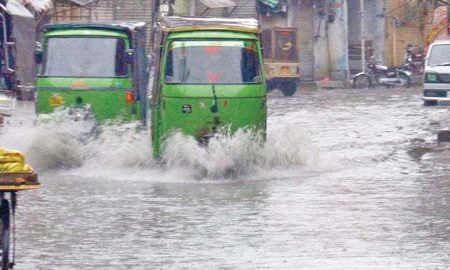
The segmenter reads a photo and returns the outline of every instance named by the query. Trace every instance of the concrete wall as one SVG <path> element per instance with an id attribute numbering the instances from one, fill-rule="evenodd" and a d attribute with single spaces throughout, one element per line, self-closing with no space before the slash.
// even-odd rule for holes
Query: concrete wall
<path id="1" fill-rule="evenodd" d="M 384 0 L 373 1 L 369 0 L 365 0 L 364 5 L 365 12 L 364 14 L 365 30 L 364 35 L 367 45 L 371 44 L 372 52 L 373 56 L 377 59 L 383 61 L 385 60 L 386 26 L 385 21 L 386 23 L 384 12 L 385 4 Z M 361 13 L 360 0 L 348 0 L 348 19 L 350 60 L 349 61 L 351 70 L 361 70 Z M 366 61 L 370 55 L 368 48 L 366 48 L 367 53 Z"/>
<path id="2" fill-rule="evenodd" d="M 300 76 L 302 81 L 313 81 L 314 79 L 314 38 L 313 40 L 314 33 L 313 10 L 311 1 L 307 0 L 302 0 L 300 4 L 301 5 L 297 5 L 298 11 L 297 25 L 298 29 L 299 41 L 299 49 L 300 71 Z"/>
<path id="3" fill-rule="evenodd" d="M 316 5 L 313 6 L 313 11 L 314 29 L 316 29 L 314 37 L 314 42 L 315 78 L 320 80 L 325 77 L 328 77 L 332 80 L 345 80 L 349 78 L 348 45 L 348 38 L 347 1 L 345 0 L 328 1 L 330 10 L 328 11 L 334 12 L 335 16 L 334 20 L 330 22 L 328 14 L 322 14 L 320 11 L 320 7 Z"/>

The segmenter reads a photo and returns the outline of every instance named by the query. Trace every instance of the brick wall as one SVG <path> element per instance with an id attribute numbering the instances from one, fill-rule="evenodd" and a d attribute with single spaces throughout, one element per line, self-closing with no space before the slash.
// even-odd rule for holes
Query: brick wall
<path id="1" fill-rule="evenodd" d="M 389 65 L 400 65 L 403 61 L 405 54 L 407 45 L 411 44 L 423 47 L 429 26 L 426 26 L 426 22 L 429 21 L 429 11 L 430 5 L 423 1 L 417 0 L 386 0 L 386 9 L 385 13 L 386 25 L 386 60 Z"/>

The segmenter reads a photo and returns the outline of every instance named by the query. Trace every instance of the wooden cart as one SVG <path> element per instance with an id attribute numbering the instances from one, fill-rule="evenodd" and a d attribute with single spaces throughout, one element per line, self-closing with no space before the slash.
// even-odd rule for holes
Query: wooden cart
<path id="1" fill-rule="evenodd" d="M 33 173 L 6 173 L 0 172 L 0 252 L 1 250 L 0 270 L 5 270 L 13 268 L 15 261 L 15 211 L 17 203 L 17 191 L 23 190 L 36 189 L 40 188 L 40 185 L 37 174 Z M 12 246 L 12 254 L 10 254 L 10 249 Z M 10 193 L 9 199 L 6 193 Z M 12 234 L 11 241 L 9 239 Z"/>

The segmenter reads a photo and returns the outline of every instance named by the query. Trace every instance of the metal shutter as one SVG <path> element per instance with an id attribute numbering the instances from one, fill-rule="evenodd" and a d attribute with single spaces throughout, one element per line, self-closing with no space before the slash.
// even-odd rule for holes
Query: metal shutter
<path id="1" fill-rule="evenodd" d="M 151 20 L 153 4 L 153 0 L 99 0 L 97 3 L 90 11 L 86 9 L 82 12 L 90 12 L 90 16 L 92 21 L 142 21 L 150 24 Z M 150 49 L 150 34 L 152 27 L 149 25 L 147 28 L 147 48 Z"/>
<path id="2" fill-rule="evenodd" d="M 256 0 L 234 0 L 234 1 L 238 6 L 235 8 L 229 8 L 228 11 L 233 13 L 229 14 L 230 17 L 243 18 L 255 18 L 257 17 L 256 4 Z"/>
<path id="3" fill-rule="evenodd" d="M 199 1 L 200 0 L 197 0 L 196 3 L 195 7 L 196 11 L 195 12 L 196 16 L 203 17 L 224 17 L 225 11 L 227 9 L 223 8 L 220 8 L 210 9 Z"/>

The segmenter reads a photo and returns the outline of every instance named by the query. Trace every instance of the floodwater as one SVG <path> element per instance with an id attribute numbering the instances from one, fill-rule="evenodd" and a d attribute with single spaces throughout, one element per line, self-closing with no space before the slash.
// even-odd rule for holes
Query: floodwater
<path id="1" fill-rule="evenodd" d="M 96 138 L 80 139 L 82 127 L 71 127 L 61 120 L 48 120 L 35 123 L 34 109 L 30 103 L 17 103 L 14 116 L 0 131 L 0 145 L 25 151 L 28 161 L 38 171 L 42 185 L 41 190 L 19 192 L 16 220 L 16 270 L 135 269 L 257 269 L 450 269 L 450 147 L 436 142 L 436 130 L 450 127 L 449 106 L 422 107 L 420 88 L 407 89 L 332 90 L 302 91 L 290 99 L 275 94 L 269 97 L 268 139 L 264 147 L 246 131 L 233 136 L 224 135 L 211 143 L 208 149 L 198 147 L 195 142 L 180 135 L 174 137 L 164 165 L 158 165 L 151 158 L 148 134 L 136 132 L 133 126 L 106 126 Z"/>

